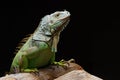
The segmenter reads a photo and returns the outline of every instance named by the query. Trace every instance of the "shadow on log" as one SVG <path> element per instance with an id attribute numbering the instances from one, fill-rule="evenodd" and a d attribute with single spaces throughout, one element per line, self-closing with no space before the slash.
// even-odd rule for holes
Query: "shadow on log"
<path id="1" fill-rule="evenodd" d="M 73 62 L 69 61 L 67 61 L 68 66 L 65 67 L 57 65 L 51 65 L 45 68 L 39 69 L 39 72 L 31 73 L 21 73 L 11 74 L 1 77 L 0 80 L 103 80 L 95 76 L 90 74 L 84 70 L 81 66 Z"/>

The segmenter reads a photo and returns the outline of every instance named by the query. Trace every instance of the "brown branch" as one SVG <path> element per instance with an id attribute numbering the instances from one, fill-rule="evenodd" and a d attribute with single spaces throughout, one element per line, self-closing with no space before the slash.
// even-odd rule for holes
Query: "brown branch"
<path id="1" fill-rule="evenodd" d="M 39 72 L 31 73 L 21 73 L 11 74 L 1 77 L 0 80 L 103 80 L 99 78 L 88 73 L 79 65 L 75 63 L 70 62 L 72 61 L 67 61 L 67 65 L 68 64 L 66 67 L 55 65 L 51 65 L 45 68 L 39 69 Z"/>

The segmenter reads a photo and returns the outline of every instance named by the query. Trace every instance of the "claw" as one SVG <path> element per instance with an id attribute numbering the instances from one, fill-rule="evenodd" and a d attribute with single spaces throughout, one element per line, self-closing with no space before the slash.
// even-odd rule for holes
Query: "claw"
<path id="1" fill-rule="evenodd" d="M 67 61 L 70 63 L 75 63 L 75 59 L 71 59 Z"/>

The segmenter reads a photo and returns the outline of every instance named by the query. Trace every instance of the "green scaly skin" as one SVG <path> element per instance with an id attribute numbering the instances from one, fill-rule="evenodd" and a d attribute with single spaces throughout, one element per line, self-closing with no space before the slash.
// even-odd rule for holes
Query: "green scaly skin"
<path id="1" fill-rule="evenodd" d="M 70 15 L 71 14 L 67 11 L 58 11 L 52 14 L 48 15 L 47 15 L 44 17 L 42 19 L 39 25 L 38 24 L 38 28 L 35 31 L 21 48 L 18 52 L 14 58 L 12 63 L 11 66 L 10 71 L 11 73 L 24 72 L 33 72 L 38 71 L 37 69 L 41 67 L 43 67 L 47 65 L 55 63 L 56 64 L 60 64 L 56 62 L 55 61 L 55 54 L 57 51 L 57 45 L 59 41 L 60 32 L 62 31 L 64 27 L 68 24 Z"/>

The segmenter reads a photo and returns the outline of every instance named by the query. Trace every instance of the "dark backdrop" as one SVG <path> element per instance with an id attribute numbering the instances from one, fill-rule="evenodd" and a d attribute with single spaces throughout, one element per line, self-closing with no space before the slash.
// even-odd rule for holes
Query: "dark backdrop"
<path id="1" fill-rule="evenodd" d="M 70 23 L 66 28 L 61 34 L 60 43 L 59 41 L 58 47 L 58 51 L 56 54 L 56 60 L 64 59 L 69 60 L 70 58 L 74 58 L 78 64 L 79 64 L 88 72 L 92 74 L 102 78 L 105 80 L 113 80 L 117 79 L 119 75 L 117 72 L 119 72 L 119 58 L 118 54 L 120 53 L 119 47 L 120 49 L 120 38 L 119 40 L 120 30 L 116 27 L 120 27 L 120 17 L 119 19 L 116 15 L 117 12 L 112 11 L 116 14 L 113 17 L 111 13 L 111 7 L 110 9 L 109 5 L 105 6 L 107 4 L 102 4 L 98 2 L 95 3 L 91 2 L 82 2 L 70 0 L 42 0 L 44 1 L 39 0 L 41 1 L 25 2 L 23 1 L 19 2 L 19 1 L 14 3 L 10 2 L 5 3 L 3 6 L 4 8 L 0 8 L 0 40 L 1 44 L 0 49 L 0 76 L 3 76 L 5 72 L 9 71 L 9 68 L 11 63 L 14 56 L 13 52 L 14 52 L 15 48 L 19 42 L 24 36 L 33 32 L 36 28 L 39 23 L 40 19 L 47 14 L 49 14 L 59 10 L 66 10 L 70 11 L 71 15 L 71 19 Z M 9 6 L 6 9 L 5 6 Z"/>

